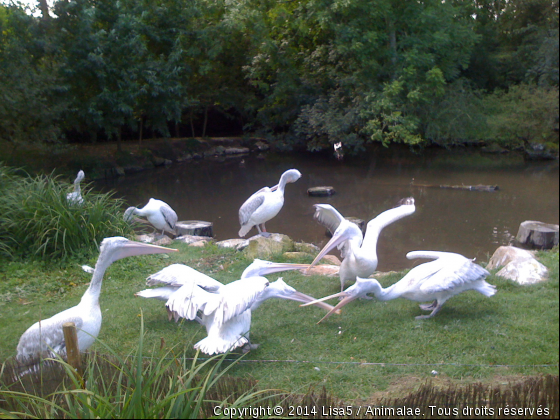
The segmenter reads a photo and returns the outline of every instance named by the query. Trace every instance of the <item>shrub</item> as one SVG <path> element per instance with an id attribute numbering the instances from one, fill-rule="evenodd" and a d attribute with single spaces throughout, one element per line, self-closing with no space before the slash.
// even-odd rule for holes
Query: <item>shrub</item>
<path id="1" fill-rule="evenodd" d="M 102 194 L 94 193 L 88 187 L 82 189 L 83 205 L 70 204 L 65 196 L 72 190 L 68 184 L 60 182 L 56 176 L 41 175 L 34 177 L 14 175 L 13 170 L 0 166 L 0 173 L 4 186 L 0 195 L 0 254 L 10 257 L 30 257 L 48 260 L 62 259 L 85 254 L 89 256 L 95 254 L 102 239 L 109 236 L 126 236 L 132 234 L 132 226 L 124 221 L 122 215 L 123 201 L 112 197 L 113 193 Z"/>

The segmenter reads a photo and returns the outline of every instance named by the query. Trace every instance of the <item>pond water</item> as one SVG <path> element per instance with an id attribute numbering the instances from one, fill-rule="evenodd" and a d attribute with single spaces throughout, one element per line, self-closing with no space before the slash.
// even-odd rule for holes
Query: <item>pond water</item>
<path id="1" fill-rule="evenodd" d="M 380 147 L 358 157 L 346 157 L 340 161 L 331 156 L 317 154 L 297 153 L 280 155 L 268 154 L 262 158 L 252 155 L 217 161 L 202 160 L 186 162 L 95 183 L 95 188 L 104 191 L 113 190 L 131 206 L 143 207 L 151 197 L 165 201 L 176 211 L 180 220 L 202 220 L 212 222 L 216 240 L 237 238 L 239 229 L 238 212 L 240 206 L 251 194 L 262 187 L 275 185 L 285 170 L 296 167 L 303 175 L 296 183 L 286 185 L 285 205 L 278 215 L 266 224 L 268 231 L 286 234 L 297 241 L 311 242 L 321 247 L 328 241 L 325 229 L 313 220 L 314 203 L 331 203 L 344 217 L 354 216 L 368 221 L 383 211 L 393 207 L 404 197 L 415 197 L 416 213 L 385 228 L 381 233 L 378 244 L 379 271 L 407 269 L 423 261 L 408 261 L 404 255 L 411 250 L 431 250 L 457 252 L 485 263 L 499 245 L 509 245 L 516 236 L 520 222 L 532 220 L 559 224 L 559 193 L 558 162 L 525 162 L 520 155 L 486 155 L 467 149 L 461 152 L 429 149 L 416 154 L 405 148 L 384 148 Z M 496 185 L 500 188 L 494 192 L 474 191 L 440 188 L 439 185 L 479 185 Z M 316 186 L 333 186 L 337 193 L 329 197 L 309 197 L 306 189 Z M 255 228 L 246 237 L 257 233 Z"/>

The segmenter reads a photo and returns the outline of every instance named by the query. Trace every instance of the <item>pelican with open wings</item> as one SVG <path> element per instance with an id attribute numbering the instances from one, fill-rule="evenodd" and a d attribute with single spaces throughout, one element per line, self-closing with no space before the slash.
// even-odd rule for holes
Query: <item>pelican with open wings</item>
<path id="1" fill-rule="evenodd" d="M 291 169 L 283 172 L 278 185 L 271 187 L 265 187 L 256 192 L 246 200 L 239 210 L 239 220 L 241 227 L 238 236 L 243 237 L 251 230 L 253 226 L 256 226 L 259 233 L 263 236 L 271 236 L 266 230 L 265 223 L 276 216 L 281 209 L 284 203 L 284 192 L 286 184 L 295 182 L 301 177 L 301 173 L 295 169 Z"/>
<path id="2" fill-rule="evenodd" d="M 199 287 L 208 292 L 213 293 L 217 292 L 223 284 L 209 276 L 183 264 L 172 264 L 149 276 L 146 280 L 146 285 L 151 286 L 161 286 L 154 288 L 146 289 L 136 293 L 135 296 L 147 298 L 154 298 L 159 300 L 166 301 L 177 291 L 186 284 L 194 284 Z M 254 259 L 253 263 L 246 267 L 241 276 L 241 280 L 248 277 L 258 277 L 282 271 L 295 270 L 304 270 L 309 268 L 309 264 L 277 263 L 258 259 Z"/>
<path id="3" fill-rule="evenodd" d="M 410 197 L 400 201 L 397 207 L 387 210 L 368 222 L 365 237 L 357 225 L 345 219 L 333 206 L 326 204 L 315 204 L 315 210 L 314 219 L 327 228 L 333 235 L 331 239 L 323 248 L 312 263 L 310 267 L 314 266 L 332 249 L 336 246 L 341 250 L 342 262 L 339 273 L 342 291 L 347 281 L 353 281 L 358 277 L 367 277 L 375 271 L 378 265 L 377 250 L 377 243 L 379 235 L 383 228 L 396 221 L 415 212 L 414 199 Z"/>
<path id="4" fill-rule="evenodd" d="M 101 328 L 102 316 L 99 301 L 103 277 L 106 270 L 113 262 L 126 257 L 138 255 L 175 252 L 178 250 L 131 241 L 123 237 L 112 237 L 104 239 L 101 243 L 99 256 L 88 288 L 83 295 L 79 304 L 63 311 L 47 319 L 39 321 L 27 329 L 20 339 L 17 348 L 17 360 L 22 361 L 35 358 L 53 353 L 66 354 L 66 345 L 64 339 L 62 325 L 67 322 L 74 322 L 78 331 L 78 346 L 80 351 L 84 351 L 93 344 Z"/>
<path id="5" fill-rule="evenodd" d="M 200 319 L 200 323 L 206 327 L 208 336 L 193 346 L 208 355 L 223 353 L 249 344 L 249 335 L 252 312 L 265 301 L 272 298 L 286 299 L 304 303 L 317 300 L 312 297 L 299 292 L 284 282 L 281 278 L 274 282 L 270 282 L 264 277 L 258 276 L 244 278 L 222 286 L 216 293 L 209 292 L 191 282 L 184 285 L 171 296 L 165 305 L 176 319 L 183 318 L 190 320 Z M 329 312 L 333 310 L 331 306 L 318 301 L 317 306 L 321 307 Z"/>
<path id="6" fill-rule="evenodd" d="M 328 318 L 335 310 L 339 310 L 344 306 L 356 299 L 366 297 L 367 293 L 372 293 L 380 301 L 392 300 L 400 297 L 410 300 L 420 302 L 434 301 L 430 304 L 419 305 L 422 310 L 431 311 L 430 314 L 417 316 L 416 319 L 424 319 L 433 317 L 439 312 L 443 304 L 451 297 L 468 290 L 474 290 L 488 297 L 493 296 L 496 292 L 496 287 L 486 282 L 485 278 L 490 274 L 487 270 L 463 256 L 455 253 L 432 251 L 414 251 L 407 254 L 407 259 L 425 258 L 434 260 L 419 265 L 412 269 L 399 281 L 384 289 L 376 279 L 369 279 L 357 278 L 356 283 L 342 292 L 302 305 L 305 306 L 336 297 L 343 297 L 339 304 L 319 322 Z"/>

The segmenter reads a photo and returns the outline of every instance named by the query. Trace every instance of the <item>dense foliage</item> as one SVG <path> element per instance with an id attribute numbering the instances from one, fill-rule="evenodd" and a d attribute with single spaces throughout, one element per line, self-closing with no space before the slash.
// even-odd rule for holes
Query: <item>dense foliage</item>
<path id="1" fill-rule="evenodd" d="M 112 198 L 112 193 L 104 194 L 95 193 L 86 188 L 82 190 L 83 204 L 78 204 L 67 201 L 67 194 L 73 190 L 72 186 L 62 182 L 57 177 L 40 175 L 35 177 L 17 175 L 15 170 L 4 166 L 0 162 L 0 256 L 53 260 L 89 256 L 95 254 L 101 241 L 107 236 L 126 236 L 132 233 L 132 226 L 124 221 L 122 216 L 123 200 Z"/>
<path id="2" fill-rule="evenodd" d="M 287 1 L 223 0 L 121 0 L 57 0 L 48 13 L 45 9 L 34 18 L 17 5 L 0 6 L 0 139 L 14 146 L 59 140 L 142 138 L 145 131 L 165 136 L 173 134 L 207 135 L 208 113 L 223 115 L 244 125 L 245 130 L 270 135 L 278 147 L 304 146 L 312 151 L 342 140 L 347 150 L 359 151 L 367 141 L 417 143 L 492 142 L 515 145 L 532 142 L 558 143 L 558 2 L 549 0 L 472 1 L 316 0 Z M 535 121 L 541 110 L 550 110 Z"/>

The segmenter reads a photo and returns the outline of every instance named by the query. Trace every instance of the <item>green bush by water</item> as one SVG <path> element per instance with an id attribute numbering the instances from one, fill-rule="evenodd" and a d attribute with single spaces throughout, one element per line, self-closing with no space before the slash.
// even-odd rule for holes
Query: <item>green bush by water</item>
<path id="1" fill-rule="evenodd" d="M 16 175 L 16 170 L 0 165 L 0 178 L 2 182 L 0 188 L 0 254 L 9 257 L 55 260 L 66 259 L 79 256 L 89 256 L 97 253 L 98 245 L 106 236 L 128 236 L 132 234 L 132 226 L 124 221 L 122 215 L 123 201 L 112 197 L 113 193 L 101 194 L 91 192 L 87 187 L 82 188 L 83 205 L 70 204 L 66 199 L 67 193 L 74 191 L 72 185 L 60 181 L 59 177 L 51 175 L 40 175 L 33 177 Z"/>

